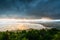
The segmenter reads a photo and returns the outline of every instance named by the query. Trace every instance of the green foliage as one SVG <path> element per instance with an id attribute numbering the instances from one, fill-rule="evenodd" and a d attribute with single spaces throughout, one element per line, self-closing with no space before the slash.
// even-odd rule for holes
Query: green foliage
<path id="1" fill-rule="evenodd" d="M 53 28 L 55 29 L 48 29 L 36 30 L 33 29 L 20 31 L 12 31 L 0 32 L 0 40 L 60 40 L 60 30 Z"/>

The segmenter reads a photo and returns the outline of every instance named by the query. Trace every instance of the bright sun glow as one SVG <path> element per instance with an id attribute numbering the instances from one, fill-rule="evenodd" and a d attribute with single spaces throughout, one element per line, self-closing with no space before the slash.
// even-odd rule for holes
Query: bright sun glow
<path id="1" fill-rule="evenodd" d="M 30 29 L 27 27 L 34 28 L 38 28 L 36 27 L 40 28 L 38 27 L 43 28 L 45 27 L 45 26 L 39 24 L 39 23 L 44 23 L 51 22 L 49 23 L 54 22 L 60 21 L 60 19 L 58 20 L 59 19 L 54 20 L 50 18 L 44 17 L 40 18 L 42 19 L 24 19 L 26 18 L 22 19 L 0 19 L 0 26 L 3 26 L 1 27 L 0 28 L 2 30 L 9 30 L 13 29 L 16 30 L 17 29 L 21 30 Z M 38 23 L 39 25 L 37 25 Z M 2 27 L 3 27 L 3 28 L 2 29 Z"/>
<path id="2" fill-rule="evenodd" d="M 17 22 L 22 23 L 32 23 L 41 22 L 39 21 L 44 22 L 52 20 L 51 18 L 44 17 L 40 19 L 24 19 L 26 18 L 22 19 L 0 19 L 0 24 L 10 24 L 19 23 Z"/>
<path id="3" fill-rule="evenodd" d="M 46 17 L 42 17 L 40 20 L 44 21 L 51 20 L 53 19 Z"/>
<path id="4" fill-rule="evenodd" d="M 43 17 L 40 19 L 24 19 L 26 18 L 22 19 L 0 19 L 0 22 L 10 22 L 19 21 L 23 22 L 21 21 L 25 22 L 28 21 L 26 22 L 31 21 L 43 21 L 52 20 L 52 19 L 47 17 Z"/>

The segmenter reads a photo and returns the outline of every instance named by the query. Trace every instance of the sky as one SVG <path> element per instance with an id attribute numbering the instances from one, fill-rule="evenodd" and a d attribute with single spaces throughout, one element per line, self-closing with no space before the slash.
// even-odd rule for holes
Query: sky
<path id="1" fill-rule="evenodd" d="M 0 18 L 32 18 L 37 19 L 43 17 L 47 17 L 55 19 L 60 19 L 60 0 L 0 0 Z"/>

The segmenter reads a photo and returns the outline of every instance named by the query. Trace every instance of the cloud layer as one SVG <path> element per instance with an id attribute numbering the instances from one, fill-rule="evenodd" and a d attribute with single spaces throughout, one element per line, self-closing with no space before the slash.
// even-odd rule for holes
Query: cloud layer
<path id="1" fill-rule="evenodd" d="M 7 24 L 3 25 L 5 24 L 1 25 L 0 23 L 1 28 L 0 26 L 0 31 L 4 31 L 9 30 L 7 31 L 16 30 L 26 30 L 31 28 L 34 29 L 40 30 L 41 29 L 45 29 L 46 27 L 40 24 L 36 24 L 26 23 L 20 23 L 18 24 Z"/>
<path id="2" fill-rule="evenodd" d="M 13 18 L 37 18 L 46 17 L 50 17 L 55 19 L 57 19 L 55 18 L 60 19 L 60 0 L 0 0 L 0 17 L 2 18 L 6 18 L 6 17 L 10 18 L 8 17 Z M 14 16 L 13 17 L 13 15 L 14 15 Z"/>

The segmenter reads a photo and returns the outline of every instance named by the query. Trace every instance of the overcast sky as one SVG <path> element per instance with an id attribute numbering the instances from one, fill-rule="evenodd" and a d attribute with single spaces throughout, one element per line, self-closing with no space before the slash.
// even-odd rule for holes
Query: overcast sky
<path id="1" fill-rule="evenodd" d="M 35 18 L 48 17 L 55 19 L 60 19 L 60 0 L 0 0 L 0 18 Z"/>

